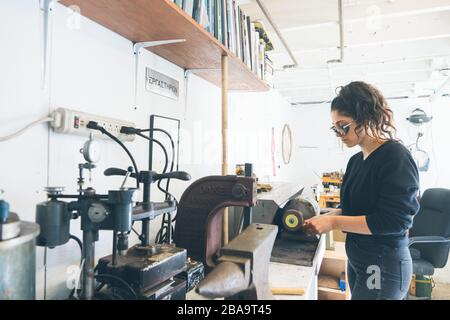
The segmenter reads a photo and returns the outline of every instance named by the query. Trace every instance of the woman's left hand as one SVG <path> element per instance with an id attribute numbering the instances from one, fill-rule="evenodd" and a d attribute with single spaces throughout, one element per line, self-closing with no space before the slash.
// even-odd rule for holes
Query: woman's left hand
<path id="1" fill-rule="evenodd" d="M 307 233 L 316 234 L 321 234 L 326 233 L 334 229 L 334 222 L 335 216 L 331 216 L 325 215 L 323 216 L 316 216 L 312 218 L 305 221 L 304 226 L 305 230 Z"/>

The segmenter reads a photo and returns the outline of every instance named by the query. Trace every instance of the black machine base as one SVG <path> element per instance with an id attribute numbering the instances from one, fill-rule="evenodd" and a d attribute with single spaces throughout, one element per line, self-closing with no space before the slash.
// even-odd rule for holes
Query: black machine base
<path id="1" fill-rule="evenodd" d="M 95 293 L 95 299 L 104 300 L 128 300 L 132 299 L 143 300 L 186 300 L 186 282 L 182 279 L 178 278 L 174 278 L 165 281 L 151 289 L 139 294 L 135 297 L 131 294 L 129 290 L 125 289 L 123 286 L 121 287 L 115 285 L 109 286 L 99 292 Z"/>
<path id="2" fill-rule="evenodd" d="M 110 275 L 118 277 L 124 281 L 138 294 L 143 294 L 181 273 L 187 269 L 186 261 L 187 259 L 186 250 L 173 245 L 163 244 L 157 244 L 149 246 L 143 247 L 139 245 L 130 248 L 125 255 L 117 255 L 117 261 L 114 266 L 112 262 L 113 258 L 112 255 L 101 258 L 98 263 L 98 274 L 101 279 L 101 275 Z"/>

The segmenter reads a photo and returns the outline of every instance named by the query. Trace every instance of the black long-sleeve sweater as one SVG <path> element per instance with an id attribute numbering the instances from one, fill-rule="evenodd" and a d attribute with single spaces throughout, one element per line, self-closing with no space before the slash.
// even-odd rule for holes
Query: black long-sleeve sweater
<path id="1" fill-rule="evenodd" d="M 394 141 L 388 141 L 372 152 L 364 161 L 362 152 L 357 153 L 349 160 L 343 180 L 341 191 L 341 204 L 342 214 L 346 216 L 366 216 L 367 223 L 372 235 L 364 235 L 352 233 L 348 233 L 348 238 L 356 241 L 366 239 L 397 247 L 407 245 L 407 231 L 412 225 L 413 217 L 420 207 L 416 198 L 419 188 L 419 177 L 417 167 L 410 153 L 401 143 Z"/>

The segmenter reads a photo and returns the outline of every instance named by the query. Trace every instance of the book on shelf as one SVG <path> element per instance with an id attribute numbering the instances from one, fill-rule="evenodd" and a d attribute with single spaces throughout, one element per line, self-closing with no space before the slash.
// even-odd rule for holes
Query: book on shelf
<path id="1" fill-rule="evenodd" d="M 235 48 L 234 33 L 235 24 L 234 23 L 234 16 L 233 1 L 231 0 L 226 0 L 226 9 L 227 15 L 226 13 L 227 23 L 227 46 L 230 50 L 232 53 L 236 54 Z"/>
<path id="2" fill-rule="evenodd" d="M 265 58 L 265 62 L 264 63 L 265 67 L 263 80 L 267 82 L 267 83 L 271 83 L 273 79 L 274 71 L 274 67 L 272 62 L 268 56 L 266 54 Z"/>
<path id="3" fill-rule="evenodd" d="M 258 76 L 259 78 L 264 80 L 265 70 L 265 45 L 266 45 L 263 39 L 260 39 L 259 48 L 258 70 Z"/>
<path id="4" fill-rule="evenodd" d="M 221 43 L 250 69 L 259 78 L 266 81 L 273 76 L 273 65 L 266 53 L 274 48 L 268 37 L 261 22 L 259 21 L 252 21 L 251 17 L 243 11 L 237 0 L 172 0 L 176 5 L 181 8 L 201 26 Z"/>
<path id="5" fill-rule="evenodd" d="M 253 55 L 252 40 L 251 25 L 250 18 L 247 14 L 245 17 L 246 29 L 246 33 L 248 38 L 247 41 L 248 50 L 247 55 L 248 53 L 248 59 L 247 63 L 250 69 L 254 68 L 253 67 Z"/>
<path id="6" fill-rule="evenodd" d="M 210 0 L 198 0 L 196 4 L 196 6 L 194 6 L 194 18 L 206 31 L 210 32 L 210 12 L 209 10 Z"/>
<path id="7" fill-rule="evenodd" d="M 227 0 L 220 0 L 221 2 L 221 12 L 220 10 L 221 15 L 222 31 L 222 35 L 221 40 L 224 45 L 229 48 L 228 43 L 228 19 L 227 14 L 228 16 L 227 5 Z"/>
<path id="8" fill-rule="evenodd" d="M 233 20 L 232 20 L 234 27 L 234 42 L 235 50 L 234 52 L 237 57 L 241 59 L 241 53 L 240 42 L 241 44 L 240 35 L 240 30 L 238 21 L 239 13 L 238 8 L 235 1 L 233 0 L 232 0 L 233 14 Z"/>
<path id="9" fill-rule="evenodd" d="M 182 8 L 182 6 L 183 0 L 173 0 L 173 1 L 178 7 Z"/>
<path id="10" fill-rule="evenodd" d="M 214 37 L 220 41 L 221 43 L 222 41 L 222 11 L 221 13 L 222 7 L 222 0 L 214 0 Z"/>
<path id="11" fill-rule="evenodd" d="M 193 11 L 194 7 L 194 0 L 183 0 L 183 3 L 182 8 L 189 16 L 193 17 L 194 13 Z"/>

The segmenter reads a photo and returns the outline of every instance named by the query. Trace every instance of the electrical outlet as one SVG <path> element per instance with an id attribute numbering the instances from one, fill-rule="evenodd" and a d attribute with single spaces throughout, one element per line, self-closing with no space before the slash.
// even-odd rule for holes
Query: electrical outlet
<path id="1" fill-rule="evenodd" d="M 110 133 L 122 141 L 132 141 L 136 138 L 134 134 L 126 134 L 120 133 L 121 126 L 135 127 L 135 124 L 131 122 L 110 118 L 62 108 L 57 108 L 51 115 L 54 119 L 50 124 L 56 133 L 72 134 L 85 136 L 89 136 L 92 131 L 94 137 L 100 138 L 109 139 L 107 136 L 96 130 L 87 129 L 87 124 L 91 121 L 97 122 L 99 126 L 103 127 Z"/>

